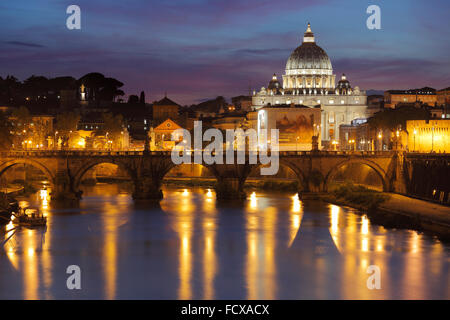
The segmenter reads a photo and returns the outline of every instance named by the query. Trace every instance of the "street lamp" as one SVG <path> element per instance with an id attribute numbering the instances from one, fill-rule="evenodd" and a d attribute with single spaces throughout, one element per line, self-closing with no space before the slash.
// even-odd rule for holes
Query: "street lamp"
<path id="1" fill-rule="evenodd" d="M 57 149 L 57 137 L 56 139 L 58 132 L 59 131 L 55 131 L 54 140 L 54 148 Z"/>
<path id="2" fill-rule="evenodd" d="M 383 138 L 381 130 L 378 135 L 380 150 L 381 152 L 382 150 L 382 136 Z"/>
<path id="3" fill-rule="evenodd" d="M 414 153 L 415 151 L 416 137 L 417 131 L 414 127 L 413 133 L 414 137 Z"/>
<path id="4" fill-rule="evenodd" d="M 333 140 L 332 143 L 334 147 L 334 151 L 337 151 L 337 144 L 338 144 L 336 140 Z"/>
<path id="5" fill-rule="evenodd" d="M 398 150 L 398 146 L 399 134 L 399 130 L 397 130 L 396 133 L 396 150 Z"/>
<path id="6" fill-rule="evenodd" d="M 350 147 L 351 151 L 355 151 L 355 147 L 354 149 L 355 144 L 355 140 L 353 139 L 349 140 L 349 141 L 351 148 Z"/>

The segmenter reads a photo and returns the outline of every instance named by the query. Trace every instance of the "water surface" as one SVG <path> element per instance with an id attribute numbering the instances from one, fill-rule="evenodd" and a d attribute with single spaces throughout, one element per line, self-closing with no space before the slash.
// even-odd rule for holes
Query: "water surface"
<path id="1" fill-rule="evenodd" d="M 353 209 L 332 205 L 317 201 L 300 201 L 292 194 L 255 192 L 241 205 L 216 205 L 214 192 L 208 189 L 164 189 L 164 197 L 159 206 L 140 205 L 133 202 L 126 186 L 120 185 L 97 184 L 93 187 L 85 188 L 84 197 L 79 206 L 72 208 L 58 208 L 49 203 L 46 191 L 39 192 L 27 201 L 39 207 L 48 217 L 47 229 L 22 229 L 8 232 L 13 226 L 9 225 L 0 232 L 1 241 L 16 233 L 0 249 L 0 299 L 7 299 L 292 299 L 450 299 L 449 275 L 450 245 L 411 230 L 394 230 L 371 224 L 370 220 Z M 82 290 L 68 290 L 66 286 L 66 267 L 77 264 L 81 269 Z M 381 269 L 381 290 L 367 289 L 367 267 L 375 264 Z"/>

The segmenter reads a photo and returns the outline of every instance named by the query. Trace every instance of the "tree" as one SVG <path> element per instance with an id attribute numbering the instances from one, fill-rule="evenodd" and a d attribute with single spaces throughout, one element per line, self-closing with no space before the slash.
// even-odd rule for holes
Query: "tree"
<path id="1" fill-rule="evenodd" d="M 144 91 L 141 91 L 139 101 L 140 104 L 145 104 L 145 95 Z"/>
<path id="2" fill-rule="evenodd" d="M 1 81 L 0 82 L 0 101 L 1 101 L 6 104 L 12 104 L 18 100 L 18 95 L 20 94 L 21 84 L 15 76 L 8 75 L 6 78 Z"/>
<path id="3" fill-rule="evenodd" d="M 426 109 L 413 107 L 414 106 L 404 106 L 394 109 L 387 109 L 383 111 L 376 113 L 373 117 L 369 119 L 369 124 L 371 128 L 378 130 L 383 129 L 387 129 L 393 132 L 397 130 L 400 127 L 406 130 L 406 121 L 411 120 L 416 120 L 429 119 L 430 115 Z"/>
<path id="4" fill-rule="evenodd" d="M 69 141 L 73 132 L 77 130 L 78 123 L 80 119 L 80 117 L 77 113 L 73 112 L 67 112 L 56 115 L 56 128 L 58 132 L 58 137 L 61 138 L 63 148 L 67 148 L 69 145 Z"/>
<path id="5" fill-rule="evenodd" d="M 30 97 L 30 99 L 35 100 L 44 99 L 44 97 L 47 97 L 49 89 L 49 82 L 47 78 L 42 76 L 34 76 L 34 75 L 26 79 L 23 83 L 23 93 L 28 97 Z"/>
<path id="6" fill-rule="evenodd" d="M 128 103 L 131 104 L 138 104 L 139 102 L 139 97 L 136 95 L 130 95 L 128 99 Z"/>
<path id="7" fill-rule="evenodd" d="M 77 87 L 77 80 L 74 78 L 70 76 L 65 76 L 63 77 L 57 77 L 49 79 L 49 86 L 50 90 L 54 91 L 59 93 L 62 90 L 75 90 Z"/>
<path id="8" fill-rule="evenodd" d="M 20 106 L 19 108 L 14 109 L 11 115 L 12 120 L 13 130 L 12 130 L 14 135 L 13 144 L 17 147 L 23 146 L 24 148 L 28 147 L 28 142 L 26 141 L 30 141 L 33 137 L 33 125 L 32 127 L 33 122 L 32 117 L 28 109 L 24 106 Z"/>
<path id="9" fill-rule="evenodd" d="M 12 125 L 8 119 L 4 114 L 3 112 L 0 112 L 0 150 L 8 150 L 10 149 L 13 142 L 12 133 L 11 135 L 12 129 Z"/>
<path id="10" fill-rule="evenodd" d="M 97 131 L 96 134 L 105 136 L 107 139 L 107 141 L 111 141 L 113 147 L 122 148 L 121 141 L 122 143 L 123 129 L 124 123 L 123 116 L 119 114 L 115 115 L 111 113 L 103 113 L 102 116 L 103 124 L 103 128 Z"/>
<path id="11" fill-rule="evenodd" d="M 103 86 L 100 90 L 99 92 L 101 100 L 114 102 L 117 96 L 123 96 L 124 92 L 118 88 L 122 87 L 123 83 L 113 78 L 105 78 L 104 81 Z"/>
<path id="12" fill-rule="evenodd" d="M 112 78 L 106 78 L 103 74 L 99 73 L 90 73 L 85 75 L 78 80 L 79 85 L 83 84 L 88 89 L 89 93 L 89 99 L 97 102 L 97 106 L 101 100 L 113 102 L 117 98 L 115 97 L 124 95 L 124 92 L 118 88 L 123 86 L 124 84 L 116 79 Z"/>

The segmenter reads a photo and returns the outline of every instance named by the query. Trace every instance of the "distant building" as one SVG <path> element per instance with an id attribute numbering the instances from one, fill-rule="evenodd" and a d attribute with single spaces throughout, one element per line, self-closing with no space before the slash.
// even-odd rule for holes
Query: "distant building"
<path id="1" fill-rule="evenodd" d="M 149 134 L 150 138 L 150 146 L 151 150 L 171 150 L 175 146 L 176 142 L 172 140 L 172 135 L 173 131 L 181 128 L 177 123 L 170 119 L 167 119 L 156 127 L 154 128 L 150 128 Z"/>
<path id="2" fill-rule="evenodd" d="M 437 100 L 436 89 L 425 87 L 420 89 L 400 90 L 389 90 L 384 93 L 384 102 L 385 108 L 396 108 L 398 104 L 405 103 L 412 103 L 421 102 L 422 104 L 426 104 L 430 106 L 435 106 Z"/>
<path id="3" fill-rule="evenodd" d="M 179 111 L 180 105 L 166 97 L 154 103 L 152 112 L 153 118 L 153 126 L 156 126 L 168 119 L 172 119 L 173 121 L 177 121 L 179 116 Z"/>
<path id="4" fill-rule="evenodd" d="M 384 107 L 384 96 L 382 95 L 371 95 L 367 97 L 367 101 L 368 109 L 372 111 L 372 114 L 382 110 Z"/>
<path id="5" fill-rule="evenodd" d="M 376 150 L 376 136 L 373 131 L 370 127 L 366 119 L 354 119 L 350 125 L 341 125 L 339 129 L 340 131 L 340 138 L 338 146 L 337 144 L 337 149 L 344 151 L 371 151 Z"/>
<path id="6" fill-rule="evenodd" d="M 304 34 L 303 43 L 293 51 L 287 61 L 282 85 L 274 73 L 267 88 L 263 87 L 259 92 L 254 92 L 252 103 L 253 107 L 258 110 L 269 106 L 288 105 L 302 105 L 313 109 L 313 114 L 317 113 L 314 108 L 319 105 L 319 119 L 315 119 L 315 124 L 321 124 L 321 138 L 324 145 L 329 147 L 336 144 L 339 139 L 339 126 L 343 124 L 350 124 L 352 120 L 359 118 L 366 118 L 370 116 L 367 104 L 367 94 L 357 86 L 352 87 L 346 76 L 342 75 L 340 80 L 336 82 L 336 76 L 333 72 L 331 61 L 326 52 L 316 44 L 314 35 L 309 24 Z M 286 118 L 290 121 L 295 121 L 295 115 L 286 114 Z M 287 110 L 297 110 L 288 108 Z"/>
<path id="7" fill-rule="evenodd" d="M 246 111 L 251 111 L 252 103 L 252 98 L 251 96 L 247 96 L 241 95 L 242 96 L 232 97 L 231 100 L 233 105 L 237 107 L 236 108 L 237 110 Z"/>
<path id="8" fill-rule="evenodd" d="M 11 115 L 7 117 L 12 124 L 12 132 L 14 137 L 13 142 L 15 148 L 36 149 L 48 148 L 52 146 L 53 140 L 53 128 L 54 116 L 45 114 L 31 114 L 31 123 L 26 127 L 22 124 L 19 123 L 18 119 Z"/>
<path id="9" fill-rule="evenodd" d="M 321 146 L 321 129 L 321 111 L 320 106 L 312 107 L 291 104 L 293 105 L 286 105 L 268 106 L 260 108 L 247 114 L 249 126 L 255 129 L 259 135 L 263 129 L 267 129 L 268 141 L 270 141 L 271 129 L 279 129 L 279 151 L 311 151 L 313 135 L 318 137 L 319 149 Z"/>
<path id="10" fill-rule="evenodd" d="M 229 129 L 234 130 L 241 127 L 245 119 L 245 115 L 246 114 L 233 112 L 234 113 L 225 113 L 212 120 L 212 126 L 218 129 L 225 130 Z"/>
<path id="11" fill-rule="evenodd" d="M 439 106 L 450 105 L 450 87 L 443 89 L 436 92 L 437 96 L 437 103 Z"/>

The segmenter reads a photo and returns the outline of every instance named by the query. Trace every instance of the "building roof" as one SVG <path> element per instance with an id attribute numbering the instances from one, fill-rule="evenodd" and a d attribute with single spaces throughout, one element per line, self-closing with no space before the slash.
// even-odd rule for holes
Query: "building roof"
<path id="1" fill-rule="evenodd" d="M 180 105 L 165 96 L 164 98 L 159 101 L 155 102 L 154 105 L 163 106 L 174 106 L 172 105 L 180 106 Z"/>
<path id="2" fill-rule="evenodd" d="M 293 51 L 288 60 L 286 66 L 286 70 L 314 69 L 319 70 L 328 70 L 332 71 L 332 65 L 330 60 L 326 52 L 320 47 L 315 43 L 315 39 L 310 27 L 310 25 L 308 22 L 308 28 L 304 35 L 304 39 L 302 44 Z"/>
<path id="3" fill-rule="evenodd" d="M 170 119 L 167 119 L 164 121 L 155 128 L 154 129 L 155 132 L 166 132 L 171 131 L 182 128 L 177 124 L 177 123 Z"/>
<path id="4" fill-rule="evenodd" d="M 407 95 L 405 94 L 418 95 L 416 94 L 423 95 L 432 95 L 436 94 L 436 89 L 428 87 L 424 87 L 424 88 L 417 89 L 399 90 L 388 90 L 385 92 L 392 94 L 400 94 Z"/>

